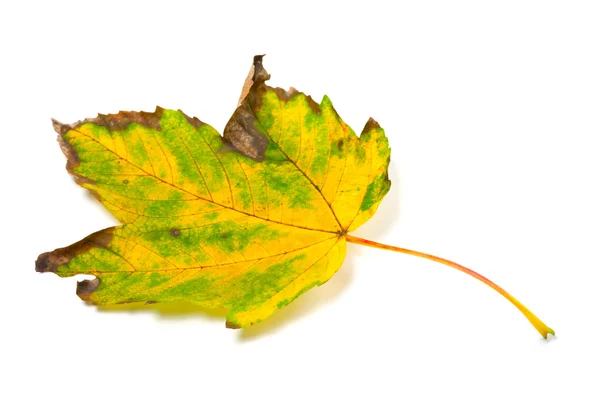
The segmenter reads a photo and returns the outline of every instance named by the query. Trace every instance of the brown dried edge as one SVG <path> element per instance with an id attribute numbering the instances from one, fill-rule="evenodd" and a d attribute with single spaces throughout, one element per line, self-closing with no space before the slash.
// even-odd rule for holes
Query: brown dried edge
<path id="1" fill-rule="evenodd" d="M 37 259 L 35 263 L 35 268 L 37 272 L 55 272 L 61 266 L 69 263 L 71 259 L 88 251 L 93 248 L 101 247 L 102 248 L 106 248 L 112 240 L 113 236 L 114 228 L 111 227 L 94 233 L 71 245 L 63 248 L 58 248 L 53 251 L 42 253 Z"/>
<path id="2" fill-rule="evenodd" d="M 268 138 L 261 129 L 256 116 L 256 109 L 260 108 L 263 95 L 267 91 L 273 91 L 281 101 L 287 101 L 301 94 L 307 101 L 311 109 L 317 114 L 321 113 L 320 106 L 309 96 L 298 91 L 293 87 L 286 91 L 280 88 L 273 88 L 264 83 L 271 78 L 264 68 L 262 61 L 264 55 L 256 55 L 253 60 L 253 64 L 249 74 L 244 83 L 238 106 L 225 127 L 223 134 L 223 143 L 233 150 L 259 163 L 265 159 L 265 154 L 268 143 Z"/>
<path id="3" fill-rule="evenodd" d="M 114 228 L 109 228 L 96 232 L 73 244 L 67 247 L 55 249 L 54 251 L 47 252 L 40 254 L 35 263 L 35 270 L 40 273 L 47 272 L 56 272 L 60 266 L 66 265 L 75 257 L 85 253 L 93 248 L 105 248 L 111 243 L 113 236 Z M 98 287 L 100 283 L 100 278 L 93 278 L 95 279 L 79 281 L 77 284 L 76 294 L 84 301 L 89 301 L 91 295 Z"/>
<path id="4" fill-rule="evenodd" d="M 165 110 L 161 107 L 157 106 L 154 112 L 121 111 L 116 114 L 99 114 L 94 118 L 89 118 L 69 124 L 64 124 L 52 118 L 53 127 L 58 134 L 58 141 L 61 149 L 67 158 L 67 171 L 74 177 L 76 182 L 80 185 L 87 183 L 94 183 L 95 181 L 74 173 L 74 169 L 79 165 L 80 160 L 76 151 L 71 144 L 66 141 L 63 136 L 71 130 L 76 129 L 85 124 L 90 123 L 100 126 L 106 127 L 110 131 L 123 131 L 133 123 L 138 124 L 149 129 L 160 130 L 160 121 Z M 195 117 L 191 117 L 178 110 L 194 128 L 198 129 L 205 123 Z"/>

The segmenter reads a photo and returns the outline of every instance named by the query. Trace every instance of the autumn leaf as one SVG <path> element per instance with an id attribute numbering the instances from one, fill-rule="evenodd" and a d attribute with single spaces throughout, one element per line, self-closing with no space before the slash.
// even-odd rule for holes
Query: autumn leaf
<path id="1" fill-rule="evenodd" d="M 353 242 L 427 257 L 469 273 L 493 287 L 519 308 L 544 337 L 553 332 L 515 299 L 489 280 L 453 262 L 413 251 L 384 245 L 348 235 L 373 216 L 390 187 L 387 171 L 390 159 L 390 148 L 383 129 L 371 118 L 358 136 L 339 116 L 326 95 L 318 105 L 311 97 L 292 89 L 272 88 L 265 83 L 270 77 L 262 66 L 262 56 L 256 56 L 236 110 L 227 124 L 222 136 L 212 127 L 179 111 L 158 108 L 153 112 L 121 112 L 69 124 L 54 123 L 61 147 L 67 158 L 67 168 L 78 184 L 90 191 L 123 225 L 98 231 L 70 246 L 41 254 L 36 262 L 36 270 L 66 276 L 84 273 L 96 276 L 78 283 L 77 294 L 85 301 L 98 305 L 138 302 L 162 302 L 189 301 L 208 308 L 228 309 L 227 326 L 231 328 L 245 327 L 260 322 L 313 287 L 325 283 L 340 268 L 346 253 L 346 242 Z"/>

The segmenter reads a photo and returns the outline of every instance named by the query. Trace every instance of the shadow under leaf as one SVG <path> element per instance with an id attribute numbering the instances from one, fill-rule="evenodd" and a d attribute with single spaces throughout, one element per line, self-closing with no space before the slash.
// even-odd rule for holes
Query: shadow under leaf
<path id="1" fill-rule="evenodd" d="M 313 312 L 321 306 L 331 302 L 339 297 L 352 281 L 353 265 L 352 260 L 348 257 L 342 266 L 334 276 L 327 282 L 319 287 L 315 287 L 303 294 L 287 306 L 277 311 L 270 317 L 258 324 L 241 330 L 239 340 L 243 342 L 250 341 L 266 335 L 275 333 L 284 328 L 285 326 L 306 316 Z"/>
<path id="2" fill-rule="evenodd" d="M 348 258 L 341 269 L 326 283 L 319 287 L 315 287 L 302 295 L 292 303 L 284 308 L 275 312 L 275 314 L 259 324 L 239 330 L 239 341 L 249 341 L 266 335 L 275 333 L 290 323 L 308 315 L 320 306 L 332 301 L 337 298 L 350 283 L 352 278 L 352 261 Z M 225 319 L 228 309 L 211 309 L 189 302 L 156 303 L 148 304 L 141 302 L 132 302 L 123 304 L 103 306 L 97 306 L 97 311 L 105 313 L 127 314 L 148 313 L 155 314 L 162 319 L 171 320 L 194 319 L 216 321 L 222 321 L 225 327 Z"/>

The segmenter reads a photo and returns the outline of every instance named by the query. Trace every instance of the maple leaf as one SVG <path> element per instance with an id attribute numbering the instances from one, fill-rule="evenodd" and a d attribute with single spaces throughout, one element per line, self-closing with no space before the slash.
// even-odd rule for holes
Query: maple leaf
<path id="1" fill-rule="evenodd" d="M 231 328 L 245 327 L 260 322 L 313 287 L 325 283 L 340 267 L 345 257 L 347 241 L 426 257 L 466 272 L 493 287 L 519 308 L 544 337 L 553 332 L 515 299 L 491 281 L 451 261 L 354 237 L 348 234 L 371 218 L 390 187 L 387 171 L 390 159 L 390 148 L 383 129 L 370 118 L 359 136 L 339 117 L 326 95 L 319 105 L 311 97 L 292 89 L 286 91 L 266 85 L 269 76 L 262 64 L 262 56 L 256 56 L 237 108 L 226 126 L 222 137 L 214 128 L 179 111 L 158 108 L 153 112 L 121 112 L 69 124 L 53 121 L 61 147 L 67 158 L 67 168 L 78 184 L 90 191 L 123 225 L 98 231 L 70 246 L 41 254 L 36 261 L 36 270 L 66 276 L 84 273 L 96 276 L 78 283 L 77 294 L 84 300 L 97 305 L 137 302 L 163 302 L 190 301 L 206 307 L 227 309 L 227 326 Z"/>

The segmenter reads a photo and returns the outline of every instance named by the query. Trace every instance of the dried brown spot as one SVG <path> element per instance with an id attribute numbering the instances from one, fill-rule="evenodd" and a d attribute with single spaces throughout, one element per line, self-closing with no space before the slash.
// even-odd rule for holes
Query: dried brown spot
<path id="1" fill-rule="evenodd" d="M 261 99 L 267 90 L 272 90 L 279 96 L 287 100 L 299 93 L 292 87 L 289 91 L 285 91 L 279 88 L 271 88 L 264 84 L 271 77 L 264 68 L 262 61 L 264 55 L 256 55 L 253 60 L 253 65 L 249 75 L 244 84 L 238 107 L 228 122 L 224 130 L 223 137 L 225 143 L 233 149 L 243 155 L 258 162 L 264 160 L 264 156 L 268 143 L 268 138 L 262 131 L 261 127 L 256 117 L 256 109 L 260 108 L 261 104 Z"/>
<path id="2" fill-rule="evenodd" d="M 253 63 L 247 76 L 244 82 L 238 103 L 238 108 L 249 94 L 254 86 L 255 90 L 257 85 L 264 85 L 263 83 L 270 78 L 270 75 L 267 73 L 262 64 L 262 58 L 266 55 L 256 55 L 253 60 Z"/>
<path id="3" fill-rule="evenodd" d="M 186 119 L 190 125 L 197 129 L 204 125 L 205 125 L 205 123 L 195 117 L 190 117 L 184 113 L 180 110 L 179 111 Z"/>
<path id="4" fill-rule="evenodd" d="M 226 321 L 226 328 L 233 329 L 241 329 L 241 326 L 238 324 L 233 323 L 229 321 Z"/>
<path id="5" fill-rule="evenodd" d="M 274 92 L 281 101 L 287 102 L 299 95 L 304 97 L 308 105 L 314 113 L 320 115 L 321 113 L 321 107 L 311 96 L 297 90 L 293 87 L 290 87 L 287 91 L 281 88 L 277 87 L 273 87 L 267 86 L 265 90 Z"/>
<path id="6" fill-rule="evenodd" d="M 315 113 L 319 115 L 321 114 L 321 109 L 318 103 L 315 102 L 310 95 L 305 95 L 305 97 L 309 106 L 313 111 Z"/>
<path id="7" fill-rule="evenodd" d="M 71 125 L 61 123 L 55 119 L 53 118 L 51 118 L 52 124 L 53 122 L 53 127 L 58 134 L 61 135 L 65 134 L 67 132 L 72 129 L 70 126 Z"/>
<path id="8" fill-rule="evenodd" d="M 164 111 L 161 107 L 156 107 L 156 111 L 152 112 L 121 111 L 116 114 L 109 114 L 107 115 L 99 114 L 96 118 L 83 121 L 85 123 L 93 123 L 100 126 L 104 126 L 111 131 L 125 130 L 130 124 L 135 123 L 147 128 L 156 130 L 160 130 L 160 120 Z"/>
<path id="9" fill-rule="evenodd" d="M 42 253 L 37 259 L 35 263 L 35 268 L 37 272 L 54 272 L 61 266 L 67 264 L 71 259 L 88 251 L 93 248 L 104 248 L 108 246 L 112 240 L 113 236 L 114 228 L 109 228 L 94 233 L 79 241 L 67 247 L 55 249 L 54 251 Z"/>
<path id="10" fill-rule="evenodd" d="M 54 130 L 60 135 L 64 135 L 70 130 L 75 129 L 86 123 L 91 123 L 96 125 L 105 127 L 111 131 L 125 130 L 130 124 L 135 123 L 151 129 L 160 130 L 160 122 L 164 109 L 157 106 L 154 112 L 121 111 L 116 114 L 100 114 L 95 118 L 89 118 L 70 124 L 64 124 L 52 119 Z"/>
<path id="11" fill-rule="evenodd" d="M 254 112 L 246 100 L 236 110 L 225 127 L 223 137 L 225 142 L 231 145 L 236 151 L 245 156 L 258 162 L 264 160 L 264 156 L 268 143 L 268 139 L 257 127 L 258 122 Z"/>
<path id="12" fill-rule="evenodd" d="M 67 158 L 67 171 L 74 177 L 76 182 L 80 185 L 87 183 L 95 183 L 95 181 L 77 174 L 74 170 L 80 163 L 80 159 L 73 145 L 68 142 L 64 135 L 71 130 L 79 128 L 81 125 L 89 123 L 105 127 L 111 131 L 116 131 L 125 130 L 130 124 L 135 123 L 148 128 L 161 131 L 160 122 L 165 109 L 157 106 L 154 112 L 149 112 L 121 111 L 116 114 L 100 114 L 95 118 L 89 118 L 70 124 L 63 124 L 54 119 L 52 121 L 55 131 L 59 134 L 58 141 L 61 149 Z M 192 126 L 198 128 L 205 123 L 196 118 L 192 118 L 180 111 Z"/>
<path id="13" fill-rule="evenodd" d="M 76 293 L 82 300 L 86 301 L 90 301 L 90 296 L 98 287 L 100 283 L 100 278 L 95 278 L 91 280 L 82 280 L 77 283 Z"/>
<path id="14" fill-rule="evenodd" d="M 76 151 L 72 145 L 64 139 L 62 134 L 59 134 L 57 139 L 62 152 L 66 156 L 67 160 L 67 170 L 72 169 L 78 166 L 80 162 L 80 159 Z"/>
<path id="15" fill-rule="evenodd" d="M 337 145 L 337 146 L 340 151 L 341 149 L 342 151 L 342 149 L 344 145 L 344 141 L 345 140 L 342 139 L 338 140 Z"/>
<path id="16" fill-rule="evenodd" d="M 129 180 L 123 180 L 123 182 L 122 183 L 126 185 L 129 183 Z"/>
<path id="17" fill-rule="evenodd" d="M 262 60 L 265 55 L 261 55 L 255 55 L 253 59 L 253 67 L 254 69 L 253 82 L 257 83 L 264 82 L 270 79 L 270 76 L 264 68 L 262 61 Z"/>
<path id="18" fill-rule="evenodd" d="M 89 178 L 76 173 L 73 168 L 70 166 L 68 161 L 67 166 L 67 171 L 70 173 L 74 180 L 77 184 L 83 186 L 83 184 L 94 184 L 97 182 L 96 181 Z M 93 190 L 89 190 L 89 194 L 90 193 L 98 200 L 102 202 L 102 200 L 97 192 Z"/>
<path id="19" fill-rule="evenodd" d="M 65 264 L 69 263 L 69 259 L 67 256 L 60 254 L 59 249 L 51 252 L 47 252 L 40 254 L 35 263 L 35 270 L 38 272 L 55 272 L 58 267 Z"/>
<path id="20" fill-rule="evenodd" d="M 377 121 L 376 122 L 373 118 L 369 118 L 369 119 L 365 125 L 361 133 L 361 137 L 364 134 L 368 133 L 373 130 L 381 128 Z"/>
<path id="21" fill-rule="evenodd" d="M 287 90 L 287 91 L 281 88 L 277 87 L 267 87 L 267 90 L 270 91 L 274 92 L 280 100 L 286 102 L 294 98 L 295 96 L 304 94 L 291 87 Z"/>
<path id="22" fill-rule="evenodd" d="M 170 232 L 171 236 L 176 237 L 180 236 L 180 230 L 178 229 L 171 229 Z"/>

